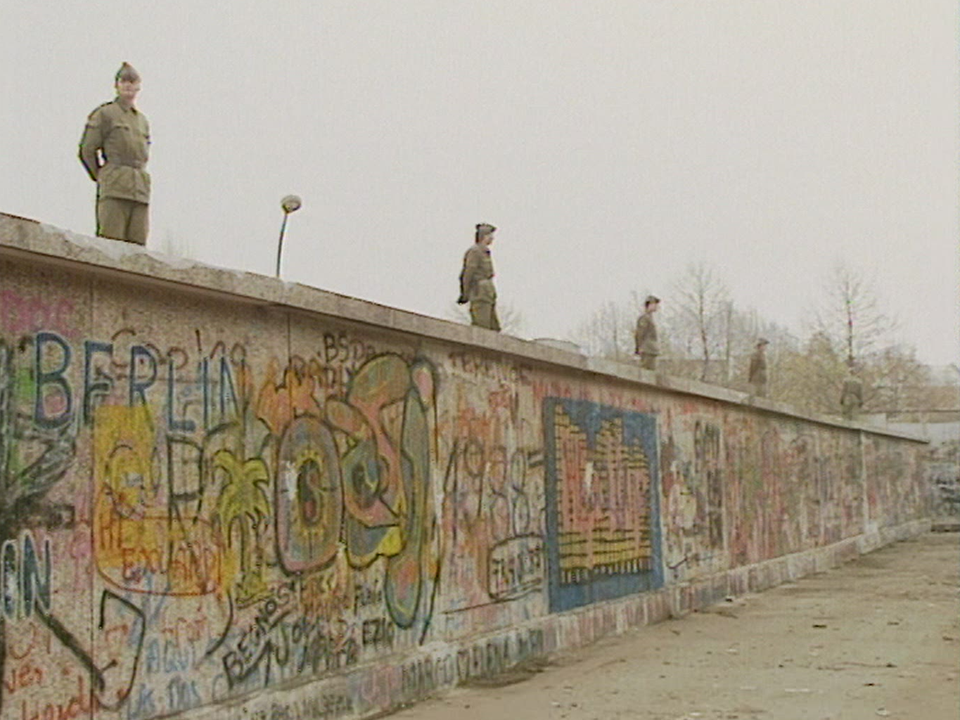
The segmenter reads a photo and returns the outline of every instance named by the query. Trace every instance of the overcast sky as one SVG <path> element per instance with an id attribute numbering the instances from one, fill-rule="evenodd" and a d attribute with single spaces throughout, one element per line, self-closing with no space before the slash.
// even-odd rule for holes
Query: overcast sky
<path id="1" fill-rule="evenodd" d="M 122 61 L 130 61 L 145 78 L 139 106 L 151 119 L 153 195 L 150 248 L 169 247 L 204 262 L 272 275 L 284 193 L 301 194 L 305 207 L 290 218 L 284 256 L 285 278 L 429 315 L 449 317 L 462 257 L 480 220 L 500 226 L 494 250 L 500 301 L 523 313 L 527 337 L 564 337 L 603 302 L 651 290 L 670 302 L 669 285 L 691 261 L 715 265 L 738 303 L 801 333 L 830 268 L 842 260 L 872 276 L 886 308 L 900 317 L 902 335 L 928 363 L 957 362 L 960 283 L 958 7 L 954 0 L 456 0 L 233 0 L 229 3 L 30 0 L 0 0 L 0 210 L 92 235 L 94 188 L 75 157 L 86 114 L 112 97 L 113 76 Z"/>

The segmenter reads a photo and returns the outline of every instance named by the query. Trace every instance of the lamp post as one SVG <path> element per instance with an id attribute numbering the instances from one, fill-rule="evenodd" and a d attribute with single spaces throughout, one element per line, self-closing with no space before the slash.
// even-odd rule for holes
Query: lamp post
<path id="1" fill-rule="evenodd" d="M 276 277 L 280 277 L 280 272 L 283 242 L 287 220 L 290 213 L 297 211 L 301 207 L 302 201 L 300 197 L 296 195 L 287 195 L 281 199 L 281 205 L 284 215 L 280 231 L 278 246 L 276 269 Z"/>

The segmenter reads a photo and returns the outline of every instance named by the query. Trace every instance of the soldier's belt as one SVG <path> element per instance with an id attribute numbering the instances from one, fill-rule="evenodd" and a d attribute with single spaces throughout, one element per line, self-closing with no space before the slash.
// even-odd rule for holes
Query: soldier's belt
<path id="1" fill-rule="evenodd" d="M 133 168 L 138 169 L 143 169 L 145 163 L 140 161 L 132 160 L 117 160 L 111 159 L 106 163 L 109 165 L 114 165 Z"/>

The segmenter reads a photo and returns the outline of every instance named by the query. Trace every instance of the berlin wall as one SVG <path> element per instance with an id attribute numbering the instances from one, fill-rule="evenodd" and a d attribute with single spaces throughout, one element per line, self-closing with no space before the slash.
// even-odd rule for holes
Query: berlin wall
<path id="1" fill-rule="evenodd" d="M 924 443 L 901 433 L 803 415 L 764 400 L 640 370 L 267 278 L 175 261 L 112 241 L 75 236 L 37 223 L 0 214 L 0 720 L 147 719 L 181 713 L 188 718 L 295 720 L 364 717 L 478 676 L 495 674 L 523 660 L 815 571 L 928 527 L 929 496 L 919 459 Z"/>

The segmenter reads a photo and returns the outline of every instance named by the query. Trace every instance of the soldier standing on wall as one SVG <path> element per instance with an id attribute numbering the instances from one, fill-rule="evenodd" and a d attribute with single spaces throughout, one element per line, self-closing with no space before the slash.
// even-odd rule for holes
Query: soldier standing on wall
<path id="1" fill-rule="evenodd" d="M 475 225 L 475 243 L 464 255 L 462 271 L 460 275 L 460 294 L 458 304 L 470 303 L 471 324 L 495 331 L 501 330 L 496 311 L 496 290 L 492 279 L 494 275 L 490 246 L 494 240 L 495 226 L 485 223 Z"/>
<path id="2" fill-rule="evenodd" d="M 855 365 L 851 358 L 848 362 L 848 369 L 847 374 L 843 382 L 840 401 L 843 417 L 848 420 L 854 420 L 862 408 L 863 400 L 863 386 L 861 381 L 856 375 L 854 371 Z"/>
<path id="3" fill-rule="evenodd" d="M 115 77 L 116 98 L 100 106 L 89 115 L 80 144 L 79 157 L 90 178 L 97 183 L 96 223 L 98 236 L 145 245 L 148 232 L 148 206 L 150 195 L 150 177 L 144 168 L 148 159 L 150 133 L 147 118 L 133 105 L 141 88 L 141 78 L 132 66 L 124 62 Z"/>
<path id="4" fill-rule="evenodd" d="M 756 347 L 751 357 L 748 372 L 748 381 L 752 390 L 752 394 L 761 397 L 766 397 L 767 381 L 767 363 L 765 354 L 766 346 L 770 343 L 766 338 L 760 337 L 757 342 Z"/>
<path id="5" fill-rule="evenodd" d="M 653 316 L 659 307 L 660 299 L 650 294 L 645 300 L 644 311 L 638 319 L 635 331 L 635 353 L 640 356 L 641 368 L 648 370 L 655 370 L 657 358 L 660 352 L 656 325 Z"/>

